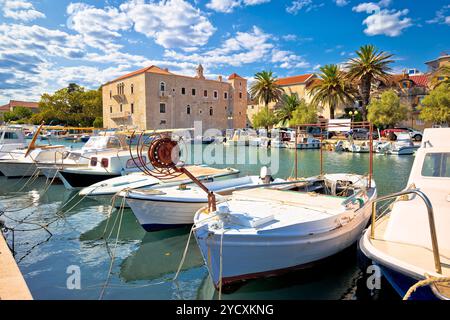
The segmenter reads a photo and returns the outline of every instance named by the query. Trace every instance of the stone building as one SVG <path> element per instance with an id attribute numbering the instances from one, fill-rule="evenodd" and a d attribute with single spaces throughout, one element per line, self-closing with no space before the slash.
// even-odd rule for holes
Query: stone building
<path id="1" fill-rule="evenodd" d="M 216 80 L 205 79 L 203 67 L 199 64 L 194 77 L 175 74 L 166 69 L 152 66 L 127 74 L 107 83 L 102 87 L 103 101 L 103 112 L 104 126 L 108 128 L 116 128 L 121 127 L 134 128 L 142 130 L 157 129 L 190 128 L 194 127 L 194 121 L 202 121 L 203 129 L 216 128 L 222 130 L 229 128 L 244 128 L 246 124 L 247 94 L 247 80 L 234 73 L 228 77 L 226 82 L 221 76 Z"/>

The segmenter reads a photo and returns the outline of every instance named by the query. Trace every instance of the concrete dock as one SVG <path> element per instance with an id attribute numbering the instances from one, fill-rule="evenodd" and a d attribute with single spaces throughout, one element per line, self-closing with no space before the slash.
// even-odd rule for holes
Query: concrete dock
<path id="1" fill-rule="evenodd" d="M 0 300 L 31 300 L 33 299 L 28 287 L 24 279 L 10 250 L 7 245 L 6 241 L 0 232 Z"/>

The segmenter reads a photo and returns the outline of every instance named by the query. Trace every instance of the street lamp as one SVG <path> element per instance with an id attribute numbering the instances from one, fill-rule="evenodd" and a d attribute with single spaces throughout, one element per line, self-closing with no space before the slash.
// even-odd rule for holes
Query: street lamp
<path id="1" fill-rule="evenodd" d="M 354 116 L 355 118 L 358 114 L 358 111 L 356 110 L 354 111 L 349 111 L 349 115 L 350 115 L 353 123 L 354 120 Z"/>

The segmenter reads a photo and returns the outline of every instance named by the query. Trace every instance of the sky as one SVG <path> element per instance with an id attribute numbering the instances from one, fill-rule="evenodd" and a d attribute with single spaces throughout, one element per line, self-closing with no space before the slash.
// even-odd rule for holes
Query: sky
<path id="1" fill-rule="evenodd" d="M 73 82 L 89 88 L 97 88 L 102 84 L 128 72 L 152 65 L 167 68 L 172 72 L 187 75 L 194 75 L 196 66 L 202 63 L 207 77 L 214 78 L 235 72 L 251 80 L 256 71 L 271 70 L 279 77 L 289 76 L 320 71 L 320 66 L 332 63 L 344 63 L 354 56 L 360 45 L 371 44 L 396 56 L 392 72 L 400 72 L 406 68 L 416 68 L 426 72 L 425 62 L 435 58 L 444 52 L 450 52 L 450 0 L 382 0 L 378 1 L 344 0 L 123 0 L 82 0 L 78 1 L 56 0 L 0 0 L 0 104 L 7 103 L 10 99 L 30 101 L 37 100 L 44 93 L 51 93 Z"/>

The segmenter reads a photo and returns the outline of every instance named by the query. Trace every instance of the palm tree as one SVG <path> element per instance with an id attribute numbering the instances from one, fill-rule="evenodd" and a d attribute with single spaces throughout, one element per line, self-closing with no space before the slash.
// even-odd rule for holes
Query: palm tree
<path id="1" fill-rule="evenodd" d="M 340 104 L 353 104 L 355 99 L 354 96 L 354 90 L 350 83 L 345 76 L 345 75 L 336 64 L 329 64 L 331 65 L 326 65 L 320 68 L 321 73 L 319 76 L 321 81 L 319 82 L 310 89 L 310 93 L 313 95 L 312 104 L 317 105 L 328 105 L 330 112 L 330 118 L 334 120 L 336 107 Z"/>
<path id="2" fill-rule="evenodd" d="M 430 84 L 433 89 L 437 87 L 443 83 L 450 83 L 450 67 L 449 65 L 446 65 L 439 67 L 436 71 L 431 74 L 431 79 Z"/>
<path id="3" fill-rule="evenodd" d="M 291 93 L 290 95 L 286 94 L 283 95 L 281 99 L 281 108 L 278 109 L 275 113 L 276 116 L 279 122 L 281 122 L 283 126 L 287 126 L 289 125 L 289 121 L 293 118 L 293 114 L 296 109 L 297 109 L 301 102 L 297 94 Z"/>
<path id="4" fill-rule="evenodd" d="M 250 92 L 251 96 L 255 99 L 260 103 L 264 103 L 267 113 L 268 109 L 269 102 L 275 102 L 279 101 L 283 93 L 283 91 L 276 82 L 277 78 L 273 75 L 272 71 L 263 71 L 255 74 L 255 81 L 251 87 Z"/>
<path id="5" fill-rule="evenodd" d="M 370 101 L 372 85 L 373 81 L 379 81 L 386 82 L 389 77 L 388 72 L 392 69 L 388 66 L 395 61 L 390 58 L 394 55 L 379 51 L 374 45 L 366 45 L 361 47 L 357 52 L 356 50 L 357 57 L 352 59 L 345 65 L 348 70 L 347 75 L 351 81 L 357 81 L 359 85 L 361 98 L 362 98 L 362 116 L 365 121 L 367 118 L 367 107 Z"/>

